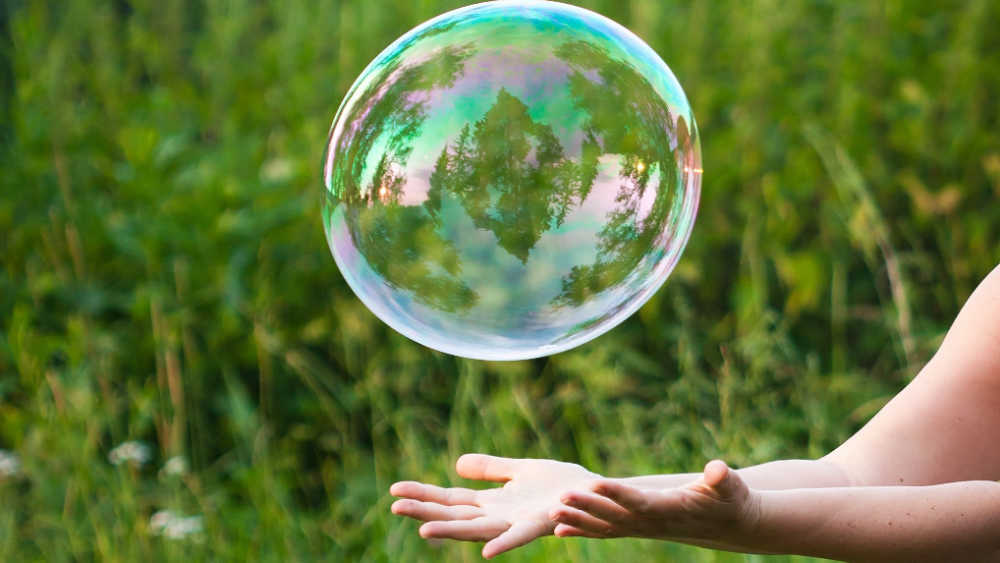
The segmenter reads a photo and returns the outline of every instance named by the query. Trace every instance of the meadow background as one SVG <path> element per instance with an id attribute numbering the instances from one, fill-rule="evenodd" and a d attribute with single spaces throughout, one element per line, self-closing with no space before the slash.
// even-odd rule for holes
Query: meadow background
<path id="1" fill-rule="evenodd" d="M 407 29 L 462 2 L 441 0 L 203 1 L 11 0 L 0 8 L 0 561 L 354 561 L 479 560 L 476 545 L 424 543 L 415 523 L 390 515 L 388 485 L 401 478 L 458 484 L 452 462 L 462 451 L 562 459 L 611 475 L 697 470 L 713 456 L 741 466 L 779 458 L 820 456 L 858 429 L 932 354 L 964 299 L 1000 257 L 1000 4 L 989 0 L 880 2 L 588 0 L 580 3 L 632 28 L 661 54 L 684 85 L 700 125 L 705 171 L 700 213 L 688 248 L 670 281 L 633 318 L 594 342 L 551 358 L 511 363 L 466 361 L 421 348 L 381 324 L 350 292 L 329 254 L 320 223 L 320 162 L 327 129 L 348 86 L 378 52 Z M 506 561 L 784 561 L 789 559 L 726 554 L 651 541 L 547 540 L 503 556 Z"/>

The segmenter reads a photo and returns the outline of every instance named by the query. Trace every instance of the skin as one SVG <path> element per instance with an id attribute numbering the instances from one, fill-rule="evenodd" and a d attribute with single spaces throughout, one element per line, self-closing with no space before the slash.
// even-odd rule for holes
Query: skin
<path id="1" fill-rule="evenodd" d="M 646 476 L 617 479 L 603 478 L 578 465 L 546 460 L 527 460 L 468 454 L 458 460 L 456 471 L 465 478 L 505 483 L 502 487 L 484 490 L 446 489 L 414 482 L 395 483 L 389 491 L 402 499 L 392 504 L 392 512 L 424 521 L 419 533 L 424 537 L 484 541 L 483 556 L 489 558 L 548 534 L 597 538 L 632 537 L 656 538 L 733 551 L 800 554 L 855 561 L 1000 561 L 1000 483 L 1000 449 L 996 443 L 1000 424 L 1000 266 L 988 275 L 964 305 L 937 353 L 916 378 L 858 432 L 830 454 L 818 460 L 784 460 L 733 471 L 719 459 L 709 462 L 702 473 Z"/>

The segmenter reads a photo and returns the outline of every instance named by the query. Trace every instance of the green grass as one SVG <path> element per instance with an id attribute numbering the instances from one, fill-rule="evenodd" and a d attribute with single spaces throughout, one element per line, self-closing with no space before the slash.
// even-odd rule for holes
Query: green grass
<path id="1" fill-rule="evenodd" d="M 694 470 L 714 456 L 741 466 L 778 458 L 820 456 L 853 432 L 929 358 L 964 298 L 1000 258 L 1000 15 L 997 2 L 971 0 L 943 9 L 938 2 L 730 2 L 589 1 L 584 4 L 632 28 L 661 54 L 683 83 L 700 122 L 706 175 L 700 214 L 688 249 L 668 284 L 631 320 L 586 346 L 548 359 L 513 363 L 468 362 L 422 349 L 384 326 L 351 294 L 326 250 L 319 216 L 321 151 L 333 113 L 354 77 L 385 45 L 414 25 L 459 3 L 442 1 L 260 2 L 67 2 L 6 2 L 0 14 L 0 446 L 19 454 L 22 471 L 0 481 L 0 559 L 7 561 L 478 560 L 477 545 L 424 543 L 413 523 L 390 515 L 388 485 L 401 477 L 457 484 L 451 465 L 462 451 L 564 459 L 609 475 Z M 547 539 L 504 557 L 511 561 L 781 561 L 636 540 L 600 541 Z M 161 508 L 205 517 L 201 541 L 172 540 L 151 534 L 150 516 Z M 149 443 L 153 458 L 143 467 L 112 466 L 109 451 L 128 439 Z M 190 459 L 190 473 L 170 477 L 159 470 L 175 454 Z"/>

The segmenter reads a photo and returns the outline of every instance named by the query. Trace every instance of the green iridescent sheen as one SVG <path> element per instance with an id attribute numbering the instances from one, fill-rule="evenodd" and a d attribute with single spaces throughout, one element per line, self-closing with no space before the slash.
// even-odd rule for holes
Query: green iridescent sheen
<path id="1" fill-rule="evenodd" d="M 682 252 L 695 218 L 700 186 L 700 149 L 693 115 L 679 83 L 657 54 L 631 32 L 595 13 L 555 2 L 502 0 L 451 11 L 408 32 L 377 57 L 352 86 L 333 121 L 324 164 L 324 227 L 333 256 L 352 289 L 375 314 L 404 335 L 439 351 L 479 359 L 523 359 L 555 353 L 591 340 L 626 319 L 662 285 Z"/>

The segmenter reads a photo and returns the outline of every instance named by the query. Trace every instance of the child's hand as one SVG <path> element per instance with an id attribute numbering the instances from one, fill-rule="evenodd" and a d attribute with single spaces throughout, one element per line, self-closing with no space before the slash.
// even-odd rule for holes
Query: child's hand
<path id="1" fill-rule="evenodd" d="M 738 474 L 721 461 L 716 460 L 707 464 L 702 478 L 685 486 L 661 490 L 642 490 L 607 479 L 589 483 L 589 490 L 568 492 L 560 495 L 564 505 L 553 509 L 548 516 L 557 523 L 554 533 L 558 536 L 579 536 L 596 538 L 635 537 L 666 539 L 707 546 L 720 545 L 750 534 L 759 520 L 760 504 L 759 494 L 748 487 Z"/>
<path id="2" fill-rule="evenodd" d="M 484 557 L 489 558 L 529 542 L 538 537 L 552 534 L 555 524 L 549 517 L 550 511 L 561 505 L 560 496 L 568 491 L 586 488 L 590 482 L 602 477 L 576 464 L 539 459 L 511 459 L 478 454 L 468 454 L 459 458 L 455 468 L 459 475 L 466 478 L 506 483 L 502 487 L 482 490 L 459 488 L 444 488 L 410 481 L 393 484 L 389 493 L 403 498 L 392 505 L 392 512 L 427 522 L 420 527 L 421 536 L 427 538 L 442 538 L 488 542 L 481 551 Z"/>

